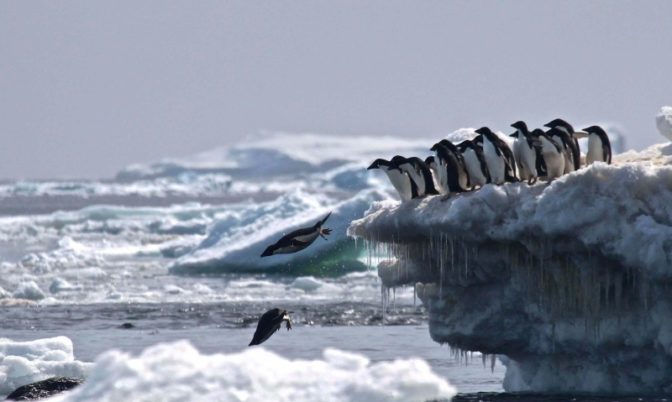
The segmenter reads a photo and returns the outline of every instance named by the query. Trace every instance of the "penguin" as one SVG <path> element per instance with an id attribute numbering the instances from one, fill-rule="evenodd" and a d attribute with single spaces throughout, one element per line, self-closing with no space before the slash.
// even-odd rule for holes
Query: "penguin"
<path id="1" fill-rule="evenodd" d="M 298 229 L 284 236 L 274 244 L 267 247 L 260 257 L 265 257 L 277 254 L 285 254 L 294 253 L 303 250 L 314 242 L 317 238 L 319 236 L 326 240 L 328 239 L 325 237 L 331 233 L 331 229 L 323 228 L 322 227 L 331 214 L 331 212 L 324 218 L 311 227 L 309 227 Z"/>
<path id="2" fill-rule="evenodd" d="M 517 121 L 510 126 L 518 130 L 510 136 L 516 139 L 513 146 L 514 157 L 517 162 L 519 177 L 522 180 L 527 180 L 529 186 L 537 182 L 538 177 L 545 173 L 545 166 L 543 166 L 542 146 L 539 140 L 531 134 L 525 122 L 521 121 Z"/>
<path id="3" fill-rule="evenodd" d="M 435 159 L 435 156 L 429 156 L 425 159 L 425 163 L 431 171 L 434 182 L 435 189 L 440 193 L 442 193 L 442 189 L 440 188 L 440 184 L 438 180 L 439 171 L 438 170 L 438 166 Z"/>
<path id="4" fill-rule="evenodd" d="M 417 197 L 423 197 L 427 195 L 437 195 L 439 193 L 434 186 L 434 182 L 431 171 L 424 161 L 416 157 L 405 158 L 405 160 L 399 166 L 403 172 L 408 174 L 412 181 L 414 181 L 417 188 Z"/>
<path id="5" fill-rule="evenodd" d="M 472 189 L 476 186 L 482 187 L 491 181 L 490 173 L 485 160 L 482 147 L 477 146 L 472 140 L 466 140 L 456 145 L 458 149 L 462 154 L 465 166 Z"/>
<path id="6" fill-rule="evenodd" d="M 474 140 L 478 143 L 482 143 L 483 150 L 485 159 L 489 170 L 493 184 L 502 184 L 507 181 L 512 182 L 518 181 L 516 174 L 516 162 L 513 153 L 507 144 L 487 127 L 482 127 L 475 131 L 480 135 Z"/>
<path id="7" fill-rule="evenodd" d="M 600 127 L 595 125 L 583 129 L 584 132 L 588 133 L 588 151 L 586 155 L 586 164 L 589 165 L 598 161 L 605 162 L 608 164 L 612 164 L 612 152 L 609 138 L 606 132 Z"/>
<path id="8" fill-rule="evenodd" d="M 558 118 L 543 125 L 548 128 L 556 128 L 561 131 L 553 137 L 559 144 L 561 141 L 565 150 L 569 150 L 566 161 L 565 174 L 580 169 L 581 165 L 581 155 L 578 138 L 586 133 L 575 131 L 572 125 L 562 119 Z M 563 132 L 567 135 L 562 135 Z"/>
<path id="9" fill-rule="evenodd" d="M 554 131 L 559 129 L 553 128 L 547 133 L 540 129 L 536 129 L 531 132 L 532 136 L 540 141 L 542 155 L 546 169 L 546 178 L 549 182 L 563 175 L 565 168 L 565 154 L 562 147 L 551 138 Z"/>
<path id="10" fill-rule="evenodd" d="M 282 310 L 278 308 L 275 308 L 268 311 L 261 316 L 257 324 L 257 327 L 252 339 L 248 346 L 258 345 L 269 339 L 275 332 L 279 331 L 283 323 L 284 322 L 288 331 L 292 328 L 289 314 L 292 313 L 286 310 Z"/>
<path id="11" fill-rule="evenodd" d="M 468 191 L 469 189 L 468 175 L 464 166 L 464 161 L 461 153 L 449 140 L 443 140 L 432 146 L 431 150 L 436 152 L 436 160 L 438 160 L 437 166 L 443 172 L 440 176 L 443 180 L 441 187 L 445 190 L 442 194 L 448 195 L 451 193 L 458 193 Z"/>
<path id="12" fill-rule="evenodd" d="M 412 199 L 415 191 L 417 194 L 417 188 L 414 189 L 415 185 L 407 173 L 403 172 L 395 163 L 382 159 L 376 159 L 366 170 L 379 169 L 385 172 L 391 183 L 397 191 L 402 201 L 406 201 Z"/>

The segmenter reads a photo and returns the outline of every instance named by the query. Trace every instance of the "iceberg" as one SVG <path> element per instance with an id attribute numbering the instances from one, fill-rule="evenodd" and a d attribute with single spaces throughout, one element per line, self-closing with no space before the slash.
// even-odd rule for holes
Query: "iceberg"
<path id="1" fill-rule="evenodd" d="M 353 221 L 348 230 L 350 236 L 364 240 L 371 254 L 388 257 L 377 268 L 385 287 L 411 285 L 429 311 L 429 333 L 436 342 L 449 344 L 454 349 L 499 356 L 507 368 L 504 385 L 506 391 L 558 392 L 644 393 L 672 392 L 672 293 L 668 290 L 672 279 L 672 143 L 655 145 L 640 152 L 631 151 L 614 157 L 614 165 L 597 163 L 549 183 L 488 185 L 479 190 L 449 198 L 429 197 L 403 203 L 387 200 L 373 203 L 363 218 Z"/>
<path id="2" fill-rule="evenodd" d="M 73 391 L 51 398 L 51 402 L 101 401 L 206 401 L 293 401 L 371 401 L 422 401 L 453 397 L 457 391 L 447 382 L 435 374 L 424 360 L 415 359 L 373 363 L 363 356 L 333 349 L 325 350 L 320 360 L 290 360 L 261 348 L 250 348 L 240 353 L 204 355 L 185 340 L 173 343 L 159 344 L 147 349 L 138 356 L 133 356 L 117 351 L 106 352 L 96 360 L 86 381 Z"/>

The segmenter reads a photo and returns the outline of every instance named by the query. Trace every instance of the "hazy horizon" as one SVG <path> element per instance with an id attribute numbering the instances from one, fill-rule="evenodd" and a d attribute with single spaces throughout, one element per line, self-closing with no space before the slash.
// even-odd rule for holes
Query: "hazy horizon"
<path id="1" fill-rule="evenodd" d="M 462 127 L 486 125 L 506 132 L 511 121 L 523 119 L 536 126 L 560 115 L 575 123 L 616 123 L 626 132 L 628 148 L 638 149 L 663 140 L 656 131 L 654 117 L 662 105 L 672 104 L 672 54 L 667 47 L 672 41 L 672 1 L 463 2 L 351 1 L 336 2 L 204 1 L 196 3 L 152 1 L 6 1 L 0 2 L 0 178 L 84 178 L 111 177 L 126 165 L 191 154 L 230 144 L 261 131 L 302 132 L 436 137 Z"/>

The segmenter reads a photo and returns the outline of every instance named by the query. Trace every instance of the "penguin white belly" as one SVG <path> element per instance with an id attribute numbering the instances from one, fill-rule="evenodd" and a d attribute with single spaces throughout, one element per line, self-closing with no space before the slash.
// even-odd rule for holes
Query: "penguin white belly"
<path id="1" fill-rule="evenodd" d="M 441 181 L 441 176 L 440 169 L 441 169 L 437 163 L 433 163 L 429 165 L 432 172 L 433 179 L 434 181 L 434 185 L 437 190 L 440 194 L 446 194 L 447 190 L 446 189 Z"/>
<path id="2" fill-rule="evenodd" d="M 319 230 L 317 230 L 313 232 L 305 235 L 295 237 L 294 239 L 301 242 L 306 243 L 311 243 L 317 238 L 319 234 Z"/>
<path id="3" fill-rule="evenodd" d="M 447 168 L 446 166 L 439 157 L 437 152 L 435 157 L 437 172 L 437 181 L 439 182 L 442 189 L 442 194 L 448 194 L 448 187 L 447 180 L 448 182 L 447 173 Z"/>
<path id="4" fill-rule="evenodd" d="M 412 195 L 410 180 L 407 174 L 403 173 L 396 169 L 389 170 L 385 170 L 386 173 L 390 181 L 400 195 L 402 201 L 410 200 Z"/>
<path id="5" fill-rule="evenodd" d="M 505 179 L 505 162 L 502 156 L 497 155 L 495 146 L 488 140 L 484 137 L 483 145 L 484 155 L 486 163 L 490 171 L 491 179 L 494 184 L 500 184 L 504 183 Z"/>
<path id="6" fill-rule="evenodd" d="M 564 152 L 558 152 L 556 147 L 545 138 L 541 137 L 540 139 L 542 144 L 542 155 L 543 155 L 547 170 L 547 179 L 552 180 L 563 175 L 565 168 L 565 157 Z"/>
<path id="7" fill-rule="evenodd" d="M 522 180 L 530 180 L 531 174 L 524 160 L 524 151 L 523 147 L 527 147 L 527 143 L 524 137 L 521 141 L 520 137 L 515 139 L 513 146 L 513 152 L 517 165 L 519 178 Z M 522 136 L 520 133 L 519 136 Z"/>
<path id="8" fill-rule="evenodd" d="M 415 183 L 417 188 L 418 196 L 424 196 L 426 192 L 426 187 L 424 177 L 419 173 L 410 165 L 405 164 L 400 167 L 404 170 Z"/>
<path id="9" fill-rule="evenodd" d="M 600 137 L 594 134 L 590 134 L 588 138 L 588 151 L 586 157 L 586 164 L 588 165 L 598 161 L 604 161 L 604 157 L 603 153 L 602 144 Z"/>
<path id="10" fill-rule="evenodd" d="M 480 163 L 478 157 L 473 149 L 468 148 L 464 151 L 463 156 L 465 162 L 465 166 L 471 182 L 471 186 L 479 185 L 477 186 L 482 186 L 486 184 L 487 180 L 482 171 Z"/>
<path id="11" fill-rule="evenodd" d="M 470 188 L 470 185 L 469 187 L 470 182 L 468 174 L 466 167 L 456 161 L 456 163 L 458 167 L 458 181 L 461 188 L 466 190 Z"/>
<path id="12" fill-rule="evenodd" d="M 559 145 L 560 143 L 565 157 L 564 168 L 564 174 L 570 173 L 574 171 L 574 161 L 572 152 L 569 147 L 565 147 L 563 143 L 561 138 L 555 135 L 553 138 Z M 567 131 L 563 129 L 565 132 Z"/>

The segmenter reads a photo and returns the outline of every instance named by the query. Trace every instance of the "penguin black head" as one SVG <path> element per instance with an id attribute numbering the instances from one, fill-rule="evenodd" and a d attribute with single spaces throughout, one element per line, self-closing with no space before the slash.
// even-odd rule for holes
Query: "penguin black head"
<path id="1" fill-rule="evenodd" d="M 480 134 L 477 136 L 473 138 L 475 139 L 472 139 L 472 143 L 477 146 L 482 147 L 483 143 L 483 136 L 484 135 Z"/>
<path id="2" fill-rule="evenodd" d="M 584 131 L 590 134 L 595 134 L 601 137 L 602 138 L 608 137 L 606 131 L 599 126 L 595 125 L 591 126 L 583 129 L 582 131 Z"/>
<path id="3" fill-rule="evenodd" d="M 472 145 L 472 141 L 470 140 L 466 140 L 456 144 L 457 149 L 461 152 L 464 152 L 466 149 L 471 147 Z"/>
<path id="4" fill-rule="evenodd" d="M 425 163 L 428 165 L 432 165 L 430 164 L 435 163 L 435 159 L 434 156 L 429 156 L 425 159 Z"/>
<path id="5" fill-rule="evenodd" d="M 484 126 L 474 131 L 477 133 L 482 135 L 483 136 L 488 136 L 493 135 L 493 133 L 488 127 Z"/>
<path id="6" fill-rule="evenodd" d="M 382 167 L 388 167 L 390 166 L 390 162 L 384 159 L 379 159 L 381 158 L 377 159 L 366 169 L 369 170 L 374 169 L 378 169 Z"/>
<path id="7" fill-rule="evenodd" d="M 523 121 L 518 121 L 512 124 L 511 123 L 511 127 L 516 128 L 516 129 L 521 131 L 521 132 L 525 133 L 529 132 L 528 128 L 525 122 Z"/>
<path id="8" fill-rule="evenodd" d="M 440 147 L 438 146 L 448 146 L 448 144 L 452 144 L 451 142 L 445 139 L 442 140 L 434 144 L 430 150 L 433 151 L 438 151 L 436 150 Z"/>
<path id="9" fill-rule="evenodd" d="M 555 128 L 560 127 L 566 129 L 570 135 L 575 132 L 573 126 L 564 120 L 559 118 L 557 118 L 545 124 L 544 126 L 550 128 Z"/>
<path id="10" fill-rule="evenodd" d="M 538 128 L 536 129 L 534 129 L 531 133 L 534 137 L 538 137 L 546 135 L 545 134 L 545 133 L 542 129 Z"/>

